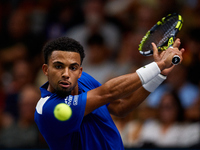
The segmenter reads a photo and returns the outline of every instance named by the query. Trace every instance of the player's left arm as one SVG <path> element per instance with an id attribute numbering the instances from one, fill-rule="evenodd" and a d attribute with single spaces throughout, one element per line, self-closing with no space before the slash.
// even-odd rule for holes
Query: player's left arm
<path id="1" fill-rule="evenodd" d="M 112 102 L 108 105 L 108 109 L 111 114 L 116 116 L 120 116 L 121 117 L 126 115 L 133 110 L 145 100 L 151 92 L 150 92 L 143 87 L 145 86 L 142 86 L 139 88 L 130 95 L 122 99 L 119 99 Z M 152 44 L 154 52 L 153 56 L 155 61 L 159 61 L 163 56 L 165 52 L 164 50 L 162 53 L 158 53 L 158 52 L 157 48 L 155 44 Z M 174 66 L 173 64 L 170 68 L 162 70 L 161 74 L 165 76 L 166 76 L 173 70 Z M 180 39 L 177 39 L 173 45 L 174 49 L 177 49 L 180 45 Z M 184 49 L 181 49 L 182 54 L 184 51 Z"/>
<path id="2" fill-rule="evenodd" d="M 146 99 L 150 93 L 141 86 L 141 87 L 134 92 L 129 96 L 125 98 L 116 100 L 110 103 L 107 108 L 108 108 L 108 109 L 110 113 L 111 114 L 119 117 L 123 117 L 125 116 L 132 111 Z"/>

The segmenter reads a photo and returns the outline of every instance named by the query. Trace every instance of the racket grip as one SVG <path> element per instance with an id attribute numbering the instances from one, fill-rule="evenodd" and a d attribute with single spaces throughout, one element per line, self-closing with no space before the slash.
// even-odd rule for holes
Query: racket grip
<path id="1" fill-rule="evenodd" d="M 178 55 L 174 55 L 173 59 L 172 60 L 172 64 L 177 65 L 180 61 L 180 57 Z"/>

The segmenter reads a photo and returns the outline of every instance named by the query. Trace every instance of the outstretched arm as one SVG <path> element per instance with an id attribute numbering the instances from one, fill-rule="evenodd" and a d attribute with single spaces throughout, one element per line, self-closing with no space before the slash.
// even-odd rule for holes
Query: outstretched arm
<path id="1" fill-rule="evenodd" d="M 131 95 L 125 98 L 114 101 L 109 104 L 108 109 L 110 113 L 116 116 L 121 116 L 121 117 L 126 115 L 130 112 L 145 100 L 152 91 L 150 92 L 144 88 L 146 88 L 144 85 L 142 86 L 131 94 Z M 158 52 L 155 44 L 153 44 L 154 54 L 154 60 L 157 62 L 161 60 L 163 56 L 166 52 L 162 52 L 160 55 Z M 172 66 L 166 69 L 162 70 L 161 74 L 165 76 L 166 76 L 171 72 L 174 67 L 174 65 L 172 65 Z M 173 45 L 174 49 L 178 49 L 178 48 L 180 45 L 180 39 L 177 39 Z M 184 51 L 184 49 L 181 49 L 181 53 L 185 52 Z M 150 88 L 152 88 L 152 85 L 150 85 Z M 161 81 L 160 83 L 162 83 Z M 164 79 L 163 80 L 164 82 Z M 159 87 L 159 84 L 158 85 Z"/>
<path id="2" fill-rule="evenodd" d="M 108 103 L 112 103 L 113 102 L 113 107 L 111 107 L 112 104 L 109 105 L 109 110 L 110 112 L 118 115 L 122 113 L 127 113 L 124 111 L 121 112 L 119 111 L 126 108 L 128 113 L 134 105 L 136 106 L 142 102 L 149 94 L 149 92 L 145 90 L 142 86 L 144 84 L 155 77 L 156 76 L 162 71 L 167 68 L 171 68 L 171 61 L 174 55 L 179 55 L 182 61 L 182 54 L 183 50 L 179 52 L 178 48 L 169 48 L 156 63 L 156 66 L 154 62 L 154 66 L 153 64 L 154 70 L 150 71 L 154 74 L 152 76 L 146 75 L 145 74 L 143 70 L 139 76 L 138 73 L 134 73 L 121 76 L 115 78 L 110 80 L 101 86 L 95 89 L 88 92 L 87 95 L 87 100 L 86 104 L 85 115 L 89 114 L 91 112 L 97 108 Z M 117 99 L 124 99 L 122 105 L 122 102 L 118 102 L 118 106 L 117 104 L 116 106 L 117 102 L 114 103 L 115 100 L 122 101 Z M 130 102 L 129 99 L 130 99 L 136 95 L 137 101 L 134 97 L 135 100 Z M 116 111 L 117 107 L 122 109 L 120 109 Z M 116 108 L 114 110 L 114 104 L 115 104 Z M 147 75 L 149 70 L 148 69 L 146 73 Z"/>
<path id="3" fill-rule="evenodd" d="M 89 114 L 91 112 L 97 108 L 101 106 L 111 102 L 120 98 L 122 98 L 126 97 L 142 86 L 142 84 L 138 75 L 136 74 L 138 73 L 131 73 L 133 74 L 129 74 L 117 77 L 110 80 L 101 86 L 97 88 L 87 92 L 87 99 L 85 111 L 85 115 Z"/>

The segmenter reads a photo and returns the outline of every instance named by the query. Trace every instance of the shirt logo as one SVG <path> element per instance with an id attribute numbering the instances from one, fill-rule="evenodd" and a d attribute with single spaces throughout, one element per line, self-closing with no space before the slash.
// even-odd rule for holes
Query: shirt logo
<path id="1" fill-rule="evenodd" d="M 73 104 L 74 106 L 78 105 L 78 101 L 79 95 L 75 95 L 74 98 Z"/>
<path id="2" fill-rule="evenodd" d="M 75 95 L 75 96 L 70 95 L 65 98 L 65 103 L 70 106 L 73 105 L 74 106 L 78 105 L 78 101 L 79 95 Z"/>

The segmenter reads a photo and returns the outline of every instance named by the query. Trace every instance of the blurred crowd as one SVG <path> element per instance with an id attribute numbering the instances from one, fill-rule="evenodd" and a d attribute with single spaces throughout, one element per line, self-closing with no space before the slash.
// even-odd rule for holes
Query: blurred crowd
<path id="1" fill-rule="evenodd" d="M 181 47 L 185 47 L 184 60 L 181 65 L 176 66 L 165 82 L 140 105 L 137 109 L 127 116 L 123 118 L 117 118 L 112 116 L 119 130 L 126 149 L 137 148 L 160 148 L 164 147 L 195 148 L 200 148 L 200 38 L 200 0 L 1 0 L 0 3 L 0 148 L 33 148 L 48 149 L 47 144 L 39 132 L 34 121 L 34 113 L 36 104 L 40 97 L 39 87 L 47 81 L 46 77 L 42 73 L 41 67 L 43 63 L 42 50 L 43 45 L 48 41 L 63 36 L 67 36 L 78 40 L 84 47 L 86 53 L 86 57 L 83 64 L 83 71 L 89 73 L 101 83 L 105 82 L 111 78 L 128 73 L 133 72 L 140 67 L 152 61 L 153 57 L 145 57 L 138 53 L 138 46 L 142 38 L 149 29 L 160 19 L 170 13 L 178 12 L 182 15 L 184 22 L 181 32 L 176 36 L 181 39 Z"/>

